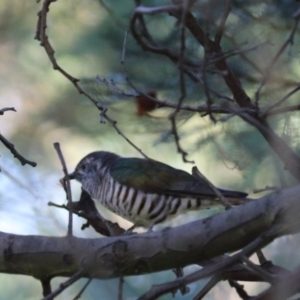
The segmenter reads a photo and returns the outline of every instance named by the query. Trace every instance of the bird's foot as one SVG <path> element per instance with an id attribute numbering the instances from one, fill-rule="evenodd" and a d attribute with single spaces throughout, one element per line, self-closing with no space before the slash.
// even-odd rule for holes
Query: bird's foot
<path id="1" fill-rule="evenodd" d="M 134 225 L 132 226 L 125 231 L 124 231 L 123 235 L 131 235 L 136 234 L 138 233 L 132 231 L 137 227 Z"/>
<path id="2" fill-rule="evenodd" d="M 153 226 L 150 226 L 147 232 L 149 232 L 147 233 L 153 232 Z"/>

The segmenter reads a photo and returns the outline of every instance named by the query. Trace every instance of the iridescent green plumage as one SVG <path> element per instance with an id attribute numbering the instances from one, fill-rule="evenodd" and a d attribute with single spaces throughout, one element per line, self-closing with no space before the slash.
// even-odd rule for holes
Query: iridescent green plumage
<path id="1" fill-rule="evenodd" d="M 124 158 L 120 157 L 110 168 L 110 175 L 120 183 L 140 190 L 146 193 L 159 193 L 171 195 L 192 197 L 197 196 L 216 197 L 205 181 L 201 181 L 183 170 L 176 169 L 158 161 L 135 158 Z M 219 189 L 226 197 L 245 197 L 248 195 L 242 192 L 230 191 Z"/>

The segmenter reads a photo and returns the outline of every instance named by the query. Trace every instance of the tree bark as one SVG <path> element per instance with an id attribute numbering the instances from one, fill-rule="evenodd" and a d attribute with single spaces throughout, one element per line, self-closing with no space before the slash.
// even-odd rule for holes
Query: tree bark
<path id="1" fill-rule="evenodd" d="M 0 232 L 0 272 L 5 273 L 29 275 L 43 280 L 58 276 L 70 276 L 84 268 L 84 276 L 103 279 L 156 272 L 197 263 L 223 254 L 241 249 L 265 232 L 274 229 L 274 238 L 284 235 L 300 231 L 300 186 L 292 188 L 285 189 L 246 204 L 223 212 L 208 218 L 196 221 L 174 228 L 166 228 L 160 231 L 147 233 L 104 238 L 91 239 L 70 237 L 25 236 Z M 266 244 L 271 241 L 267 239 Z"/>

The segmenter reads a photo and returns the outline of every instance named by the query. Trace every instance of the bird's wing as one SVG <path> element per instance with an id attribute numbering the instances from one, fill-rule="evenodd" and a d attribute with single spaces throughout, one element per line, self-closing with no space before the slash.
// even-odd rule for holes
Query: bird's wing
<path id="1" fill-rule="evenodd" d="M 143 191 L 147 193 L 159 193 L 170 194 L 180 196 L 201 197 L 199 196 L 215 197 L 214 194 L 205 182 L 202 182 L 197 178 L 184 171 L 173 168 L 165 164 L 155 161 L 136 158 L 121 158 L 111 167 L 110 172 L 111 176 L 120 183 Z"/>

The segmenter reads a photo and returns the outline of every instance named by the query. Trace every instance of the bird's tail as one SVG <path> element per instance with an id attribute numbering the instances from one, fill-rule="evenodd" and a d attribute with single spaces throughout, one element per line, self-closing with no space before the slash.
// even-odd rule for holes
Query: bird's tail
<path id="1" fill-rule="evenodd" d="M 248 194 L 243 192 L 237 191 L 232 190 L 218 189 L 226 199 L 231 205 L 239 205 L 244 204 L 250 201 L 252 201 L 252 199 L 246 198 L 248 195 Z"/>
<path id="2" fill-rule="evenodd" d="M 236 198 L 226 197 L 226 199 L 230 204 L 235 206 L 240 205 L 253 201 L 253 199 L 247 198 Z"/>
<path id="3" fill-rule="evenodd" d="M 249 195 L 248 194 L 243 192 L 231 190 L 222 189 L 218 188 L 218 189 L 222 194 L 224 197 L 229 198 L 245 198 Z"/>

